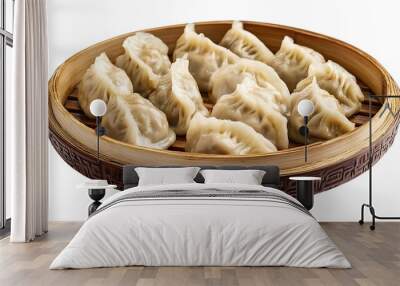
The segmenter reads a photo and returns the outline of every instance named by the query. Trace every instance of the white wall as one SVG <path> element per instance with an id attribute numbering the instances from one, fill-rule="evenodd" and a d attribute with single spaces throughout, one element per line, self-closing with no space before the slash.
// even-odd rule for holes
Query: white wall
<path id="1" fill-rule="evenodd" d="M 226 0 L 178 1 L 148 0 L 144 1 L 116 0 L 49 0 L 48 4 L 49 20 L 50 76 L 57 66 L 74 53 L 94 43 L 122 33 L 147 28 L 170 24 L 209 20 L 234 19 L 243 19 L 283 24 L 311 30 L 335 37 L 359 47 L 379 60 L 389 71 L 398 82 L 400 78 L 400 46 L 398 34 L 400 23 L 398 13 L 400 6 L 397 1 L 322 1 L 312 0 L 292 1 L 286 0 L 274 1 L 256 0 L 240 1 Z M 75 186 L 86 179 L 68 166 L 51 147 L 50 152 L 50 220 L 83 220 L 86 216 L 86 209 L 90 201 L 85 192 L 76 190 Z M 327 192 L 317 195 L 313 213 L 320 221 L 354 221 L 359 219 L 360 204 L 367 200 L 368 177 L 364 174 L 348 183 Z M 400 139 L 397 139 L 390 150 L 374 169 L 375 204 L 379 215 L 400 215 L 400 176 L 398 176 L 398 161 L 400 157 Z"/>

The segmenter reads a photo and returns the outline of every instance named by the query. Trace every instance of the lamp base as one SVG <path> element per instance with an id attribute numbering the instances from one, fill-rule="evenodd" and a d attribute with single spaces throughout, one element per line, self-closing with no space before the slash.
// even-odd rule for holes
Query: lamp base
<path id="1" fill-rule="evenodd" d="M 385 217 L 376 215 L 375 210 L 372 204 L 368 204 L 364 203 L 361 207 L 361 219 L 359 220 L 359 224 L 362 225 L 364 224 L 364 208 L 367 207 L 370 211 L 370 213 L 372 217 L 372 223 L 370 226 L 370 230 L 375 230 L 375 224 L 376 219 L 385 220 L 400 220 L 400 217 Z"/>
<path id="2" fill-rule="evenodd" d="M 88 213 L 89 217 L 93 212 L 95 212 L 97 209 L 101 204 L 100 200 L 105 197 L 105 189 L 89 189 L 88 192 L 90 198 L 95 201 L 88 207 Z"/>

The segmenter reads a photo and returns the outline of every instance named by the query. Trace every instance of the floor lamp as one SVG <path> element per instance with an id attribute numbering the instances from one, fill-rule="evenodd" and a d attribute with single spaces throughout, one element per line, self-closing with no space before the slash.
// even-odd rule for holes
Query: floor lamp
<path id="1" fill-rule="evenodd" d="M 372 104 L 371 102 L 372 98 L 380 99 L 385 99 L 384 109 L 380 115 L 379 114 L 380 118 L 388 109 L 392 116 L 395 116 L 395 114 L 391 108 L 389 101 L 389 98 L 400 98 L 400 95 L 392 95 L 394 96 L 388 95 L 387 96 L 381 95 L 368 95 L 369 99 L 369 155 L 368 159 L 369 179 L 369 200 L 368 204 L 366 203 L 362 204 L 361 209 L 361 219 L 358 221 L 361 226 L 364 222 L 364 209 L 365 207 L 369 208 L 372 218 L 372 225 L 370 226 L 370 230 L 375 230 L 375 219 L 388 220 L 400 220 L 400 217 L 390 217 L 380 216 L 376 215 L 374 205 L 373 207 L 372 192 L 372 165 L 373 161 L 372 154 Z"/>
<path id="2" fill-rule="evenodd" d="M 320 181 L 321 179 L 320 177 L 304 176 L 295 176 L 293 177 L 289 177 L 290 180 L 296 181 L 296 198 L 302 203 L 304 207 L 308 210 L 312 209 L 314 202 L 314 192 L 313 185 L 314 181 Z M 314 111 L 314 105 L 312 101 L 308 99 L 303 99 L 298 103 L 297 108 L 298 113 L 302 116 L 304 121 L 302 127 L 301 125 L 299 129 L 299 133 L 304 137 L 304 158 L 306 164 L 308 161 L 308 142 L 309 130 L 307 126 L 309 118 Z"/>
<path id="3" fill-rule="evenodd" d="M 92 115 L 96 117 L 96 130 L 95 130 L 97 138 L 97 162 L 100 168 L 100 160 L 99 156 L 100 140 L 99 140 L 101 136 L 105 135 L 105 128 L 101 126 L 101 117 L 105 115 L 107 111 L 107 105 L 102 99 L 96 99 L 91 102 L 90 107 L 90 111 Z M 88 191 L 89 197 L 94 201 L 89 207 L 88 209 L 89 217 L 101 204 L 100 200 L 105 196 L 106 189 L 104 187 L 100 187 L 92 186 Z"/>

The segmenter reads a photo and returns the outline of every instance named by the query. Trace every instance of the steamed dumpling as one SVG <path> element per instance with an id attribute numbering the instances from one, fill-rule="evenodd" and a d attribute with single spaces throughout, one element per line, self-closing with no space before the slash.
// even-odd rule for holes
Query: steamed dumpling
<path id="1" fill-rule="evenodd" d="M 159 110 L 148 100 L 135 93 L 128 96 L 111 96 L 107 106 L 107 112 L 102 120 L 102 125 L 105 127 L 107 136 L 130 144 L 161 149 L 166 149 L 176 141 L 175 133 L 169 127 L 167 119 L 164 113 Z"/>
<path id="2" fill-rule="evenodd" d="M 234 92 L 220 97 L 213 109 L 212 114 L 215 117 L 219 119 L 226 119 L 243 122 L 254 128 L 258 132 L 268 139 L 279 149 L 288 149 L 287 119 L 271 104 L 262 97 L 269 97 L 269 95 L 262 96 L 264 92 L 269 92 L 268 89 L 262 88 L 257 85 L 255 81 L 254 81 L 247 77 L 243 83 L 239 84 Z"/>
<path id="3" fill-rule="evenodd" d="M 242 59 L 234 64 L 225 66 L 216 71 L 212 76 L 210 82 L 210 90 L 209 97 L 212 102 L 217 102 L 218 98 L 223 95 L 232 93 L 236 88 L 237 84 L 241 83 L 249 74 L 254 77 L 258 85 L 273 90 L 275 89 L 276 99 L 280 106 L 282 112 L 285 113 L 289 102 L 290 93 L 285 83 L 281 80 L 276 72 L 269 66 L 258 61 L 246 59 Z"/>
<path id="4" fill-rule="evenodd" d="M 341 66 L 330 60 L 323 64 L 312 64 L 309 69 L 308 73 L 309 77 L 298 84 L 295 90 L 301 90 L 312 81 L 312 78 L 316 78 L 319 86 L 333 95 L 338 99 L 346 116 L 350 116 L 359 111 L 364 100 L 364 96 L 360 88 L 357 83 L 356 78 Z"/>
<path id="5" fill-rule="evenodd" d="M 237 61 L 239 57 L 227 49 L 216 44 L 202 34 L 197 34 L 194 29 L 194 24 L 187 24 L 184 30 L 184 32 L 177 41 L 177 42 L 173 57 L 176 59 L 188 54 L 189 66 L 189 70 L 197 82 L 197 83 L 201 92 L 207 92 L 209 87 L 209 81 L 212 74 L 219 68 L 228 64 L 231 64 Z"/>
<path id="6" fill-rule="evenodd" d="M 314 77 L 309 84 L 300 91 L 294 92 L 291 96 L 291 114 L 288 127 L 290 139 L 299 143 L 304 143 L 304 137 L 299 132 L 299 128 L 304 125 L 304 118 L 298 113 L 297 106 L 300 101 L 304 99 L 308 99 L 312 101 L 314 105 L 314 112 L 309 116 L 308 127 L 311 142 L 321 140 L 326 140 L 331 139 L 351 131 L 355 129 L 355 124 L 348 120 L 344 114 L 336 98 L 325 90 L 321 89 Z"/>
<path id="7" fill-rule="evenodd" d="M 271 63 L 271 66 L 276 70 L 279 75 L 287 85 L 290 91 L 294 90 L 298 82 L 307 77 L 308 69 L 311 64 L 316 63 L 321 63 L 325 62 L 324 57 L 320 54 L 310 48 L 295 44 L 292 38 L 285 36 L 281 44 L 280 50 L 275 54 L 275 57 Z"/>
<path id="8" fill-rule="evenodd" d="M 267 139 L 257 132 L 247 124 L 240 122 L 228 120 L 222 120 L 211 117 L 207 118 L 197 112 L 190 124 L 186 138 L 186 151 L 191 152 L 214 154 L 239 155 L 268 153 L 271 152 L 276 151 L 276 147 Z"/>
<path id="9" fill-rule="evenodd" d="M 208 115 L 208 111 L 204 104 L 196 82 L 189 72 L 189 61 L 185 58 L 178 58 L 171 66 L 169 73 L 163 76 L 160 81 L 158 88 L 148 97 L 152 103 L 166 114 L 169 123 L 172 129 L 179 135 L 185 135 L 193 115 L 198 111 L 204 115 Z"/>
<path id="10" fill-rule="evenodd" d="M 168 47 L 158 38 L 151 34 L 142 32 L 137 32 L 136 34 L 124 40 L 123 47 L 126 53 L 116 58 L 116 65 L 120 67 L 126 71 L 132 82 L 134 92 L 137 92 L 144 96 L 146 96 L 157 87 L 160 77 L 168 72 L 171 64 L 168 55 Z"/>
<path id="11" fill-rule="evenodd" d="M 243 22 L 236 21 L 232 23 L 232 27 L 224 36 L 219 44 L 229 49 L 236 54 L 241 57 L 260 61 L 264 63 L 269 64 L 272 60 L 274 58 L 274 54 L 266 47 L 264 43 L 251 33 L 243 29 Z"/>
<path id="12" fill-rule="evenodd" d="M 97 57 L 94 62 L 85 73 L 78 87 L 78 96 L 79 103 L 86 116 L 90 118 L 94 118 L 90 111 L 90 103 L 95 99 L 100 99 L 107 102 L 111 95 L 130 95 L 133 91 L 132 84 L 126 73 L 121 69 L 113 65 L 105 53 L 103 53 Z"/>

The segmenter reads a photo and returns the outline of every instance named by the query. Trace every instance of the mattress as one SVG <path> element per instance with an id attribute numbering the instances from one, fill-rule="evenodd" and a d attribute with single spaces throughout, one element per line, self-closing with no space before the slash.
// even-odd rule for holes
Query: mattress
<path id="1" fill-rule="evenodd" d="M 276 189 L 255 185 L 223 184 L 203 184 L 194 183 L 157 186 L 140 186 L 118 193 L 104 201 L 100 208 L 85 222 L 72 240 L 51 264 L 50 269 L 113 267 L 138 265 L 151 266 L 276 266 L 311 267 L 350 268 L 350 264 L 343 254 L 330 239 L 312 215 L 294 198 Z"/>

